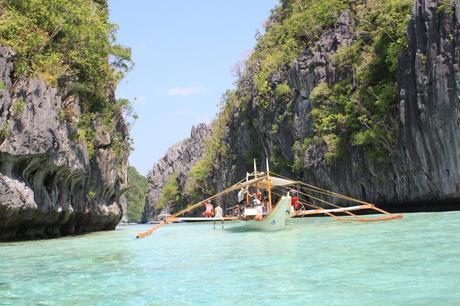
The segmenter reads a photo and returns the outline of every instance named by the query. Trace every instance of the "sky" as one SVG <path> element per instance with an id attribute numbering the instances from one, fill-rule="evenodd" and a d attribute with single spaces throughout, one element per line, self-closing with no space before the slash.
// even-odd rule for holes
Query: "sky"
<path id="1" fill-rule="evenodd" d="M 131 136 L 134 141 L 134 150 L 129 157 L 130 165 L 135 166 L 144 176 L 166 152 L 170 146 L 190 136 L 191 127 L 200 122 L 210 123 L 216 114 L 218 104 L 223 93 L 232 88 L 235 78 L 231 71 L 236 63 L 247 58 L 255 44 L 255 35 L 257 31 L 262 32 L 264 22 L 278 2 L 277 0 L 137 0 L 109 0 L 110 19 L 119 26 L 116 42 L 132 48 L 132 57 L 135 65 L 132 71 L 128 73 L 117 89 L 117 98 L 129 98 L 133 103 L 135 111 L 139 116 L 131 130 Z"/>

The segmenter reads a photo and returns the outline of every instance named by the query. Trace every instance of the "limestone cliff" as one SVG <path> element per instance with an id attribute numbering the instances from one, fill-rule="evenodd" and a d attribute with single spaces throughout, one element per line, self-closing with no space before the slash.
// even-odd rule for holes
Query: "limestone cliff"
<path id="1" fill-rule="evenodd" d="M 107 133 L 97 119 L 91 123 L 95 132 L 94 153 L 89 153 L 86 143 L 76 137 L 81 114 L 77 98 L 66 97 L 62 91 L 48 86 L 40 79 L 35 77 L 28 80 L 13 80 L 13 51 L 7 48 L 0 47 L 0 128 L 0 240 L 10 240 L 54 237 L 100 230 L 114 229 L 122 217 L 125 203 L 122 194 L 127 182 L 127 152 L 115 154 L 113 148 L 113 135 Z M 121 135 L 127 136 L 127 127 L 121 118 L 115 127 Z"/>
<path id="2" fill-rule="evenodd" d="M 458 203 L 460 196 L 460 174 L 459 169 L 460 157 L 459 100 L 460 70 L 459 66 L 460 42 L 460 2 L 456 2 L 453 15 L 439 10 L 439 1 L 415 1 L 412 18 L 407 31 L 408 47 L 400 56 L 397 74 L 398 102 L 394 117 L 400 131 L 388 164 L 382 165 L 375 162 L 363 148 L 349 146 L 346 153 L 329 166 L 324 160 L 324 146 L 312 145 L 302 154 L 303 169 L 300 176 L 304 181 L 367 200 L 392 210 L 425 210 L 448 209 L 451 204 Z M 256 107 L 254 112 L 237 115 L 230 120 L 229 146 L 240 152 L 260 150 L 261 157 L 279 155 L 282 160 L 293 161 L 292 148 L 296 140 L 301 140 L 312 133 L 312 121 L 309 116 L 313 107 L 309 98 L 314 87 L 323 81 L 333 85 L 341 77 L 331 64 L 331 57 L 340 47 L 349 45 L 354 36 L 354 20 L 345 11 L 339 18 L 333 30 L 325 32 L 313 48 L 307 50 L 296 60 L 287 74 L 288 83 L 295 89 L 292 116 L 286 106 L 277 104 L 277 115 L 282 114 L 286 119 L 280 123 L 278 131 L 272 134 L 265 133 L 274 118 Z M 251 134 L 250 128 L 256 130 L 256 137 L 249 143 L 242 143 L 240 135 Z M 256 123 L 247 128 L 240 124 L 247 115 Z M 286 167 L 280 167 L 284 175 L 297 176 Z"/>
<path id="3" fill-rule="evenodd" d="M 148 184 L 149 182 L 148 194 L 143 214 L 143 222 L 149 221 L 155 218 L 159 213 L 169 213 L 171 208 L 169 204 L 159 209 L 155 206 L 161 196 L 162 190 L 168 179 L 173 175 L 177 176 L 179 190 L 183 192 L 187 177 L 191 168 L 202 156 L 205 146 L 206 140 L 210 137 L 211 133 L 210 127 L 203 123 L 192 128 L 190 137 L 176 144 L 169 148 L 164 157 L 159 160 L 153 167 L 148 176 Z"/>
<path id="4" fill-rule="evenodd" d="M 296 143 L 302 143 L 315 133 L 312 111 L 316 108 L 311 98 L 313 90 L 320 84 L 327 84 L 331 87 L 344 80 L 350 80 L 350 87 L 355 86 L 353 71 L 338 71 L 332 59 L 342 49 L 351 45 L 360 34 L 356 25 L 359 21 L 352 8 L 343 11 L 330 29 L 323 31 L 317 40 L 313 42 L 287 67 L 278 70 L 270 76 L 268 86 L 274 90 L 278 85 L 287 83 L 293 90 L 287 99 L 271 98 L 262 105 L 256 101 L 258 91 L 254 73 L 250 70 L 239 79 L 235 95 L 241 102 L 232 106 L 225 124 L 225 132 L 219 140 L 230 151 L 225 155 L 217 154 L 214 164 L 220 167 L 208 180 L 208 185 L 214 185 L 218 191 L 242 178 L 255 156 L 260 162 L 259 168 L 264 168 L 263 161 L 268 156 L 274 169 L 285 175 L 298 178 L 310 183 L 373 202 L 391 210 L 413 211 L 418 210 L 441 210 L 459 207 L 460 191 L 460 131 L 459 127 L 460 117 L 460 1 L 416 0 L 413 5 L 412 17 L 407 28 L 407 44 L 399 54 L 395 75 L 396 101 L 388 115 L 396 132 L 394 143 L 385 150 L 386 161 L 382 163 L 374 158 L 367 147 L 355 145 L 351 142 L 344 145 L 343 152 L 330 163 L 325 156 L 328 149 L 327 144 L 311 143 L 300 150 L 295 151 Z M 301 169 L 292 169 L 297 157 Z M 281 1 L 283 5 L 290 1 Z"/>

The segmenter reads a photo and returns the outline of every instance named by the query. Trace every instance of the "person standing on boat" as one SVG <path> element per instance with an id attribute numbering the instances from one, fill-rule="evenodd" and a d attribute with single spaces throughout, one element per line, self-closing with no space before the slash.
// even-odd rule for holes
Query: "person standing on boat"
<path id="1" fill-rule="evenodd" d="M 218 219 L 220 219 L 222 223 L 222 229 L 224 228 L 224 224 L 223 211 L 220 205 L 219 203 L 215 209 L 215 213 L 214 220 L 213 229 L 215 229 L 216 221 Z"/>
<path id="2" fill-rule="evenodd" d="M 237 215 L 241 215 L 242 208 L 244 207 L 245 195 L 247 191 L 247 189 L 242 187 L 238 194 L 238 200 L 237 211 Z"/>
<path id="3" fill-rule="evenodd" d="M 242 205 L 245 199 L 245 188 L 241 188 L 238 194 L 238 204 L 241 205 Z"/>
<path id="4" fill-rule="evenodd" d="M 208 200 L 205 205 L 205 211 L 203 212 L 203 216 L 207 218 L 213 217 L 214 214 L 213 209 L 214 211 L 213 205 L 212 205 L 210 200 Z"/>
<path id="5" fill-rule="evenodd" d="M 253 199 L 253 203 L 254 207 L 255 207 L 261 203 L 262 199 L 262 194 L 258 188 L 257 188 L 255 192 L 253 194 L 249 194 Z"/>

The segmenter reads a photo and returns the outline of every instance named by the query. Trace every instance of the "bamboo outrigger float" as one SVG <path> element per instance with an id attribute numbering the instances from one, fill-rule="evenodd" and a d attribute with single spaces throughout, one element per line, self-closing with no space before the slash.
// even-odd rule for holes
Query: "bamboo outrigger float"
<path id="1" fill-rule="evenodd" d="M 226 189 L 214 195 L 195 204 L 190 205 L 182 210 L 168 217 L 161 223 L 154 226 L 148 230 L 138 234 L 136 238 L 145 238 L 164 225 L 180 221 L 179 216 L 192 211 L 202 206 L 208 201 L 215 199 L 231 192 L 251 187 L 265 190 L 268 194 L 268 200 L 262 213 L 259 207 L 250 207 L 248 188 L 246 192 L 246 206 L 242 214 L 230 219 L 242 221 L 235 226 L 242 226 L 252 230 L 271 231 L 284 229 L 286 220 L 291 218 L 319 215 L 327 215 L 337 221 L 360 222 L 384 221 L 402 218 L 403 214 L 393 214 L 377 207 L 373 204 L 311 185 L 300 181 L 295 181 L 281 175 L 270 172 L 267 159 L 266 164 L 267 172 L 257 172 L 255 160 L 254 161 L 254 173 L 247 173 L 246 178 Z M 378 216 L 366 217 L 352 213 L 360 210 L 371 211 L 384 216 Z M 294 199 L 298 204 L 298 209 L 294 209 L 291 204 Z M 276 206 L 272 205 L 273 196 L 278 198 Z M 352 203 L 352 206 L 338 206 L 342 204 Z M 340 216 L 336 214 L 345 214 L 349 216 Z"/>

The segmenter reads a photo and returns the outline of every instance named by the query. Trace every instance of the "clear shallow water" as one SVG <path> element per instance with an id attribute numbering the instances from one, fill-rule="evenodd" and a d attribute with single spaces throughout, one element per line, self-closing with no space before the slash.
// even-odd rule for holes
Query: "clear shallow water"
<path id="1" fill-rule="evenodd" d="M 460 305 L 460 212 L 406 214 L 405 219 L 387 222 L 358 224 L 335 222 L 328 218 L 293 220 L 285 231 L 272 233 L 246 232 L 227 230 L 212 230 L 211 224 L 177 224 L 164 227 L 146 239 L 135 240 L 135 232 L 143 230 L 148 226 L 121 226 L 115 231 L 60 239 L 0 244 L 0 305 L 7 305 L 217 305 Z"/>

